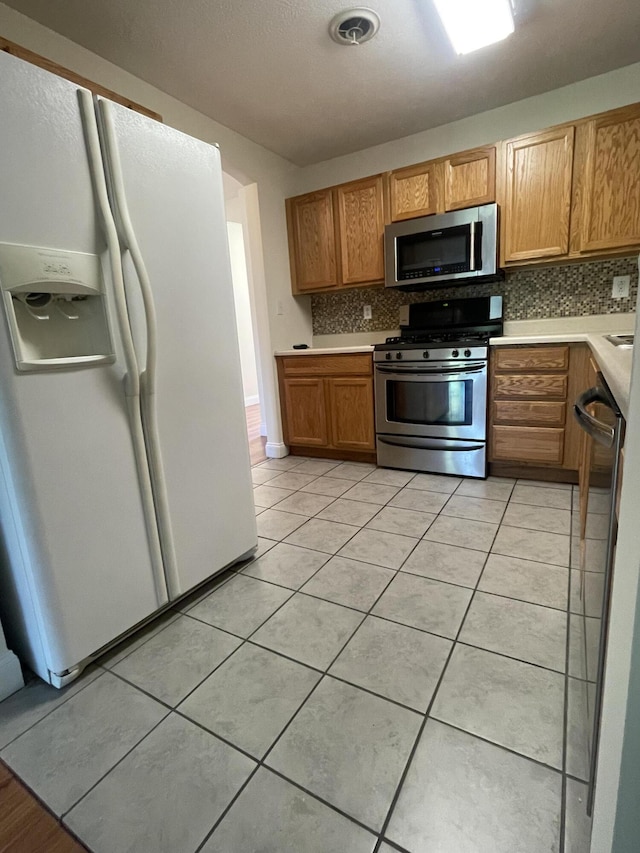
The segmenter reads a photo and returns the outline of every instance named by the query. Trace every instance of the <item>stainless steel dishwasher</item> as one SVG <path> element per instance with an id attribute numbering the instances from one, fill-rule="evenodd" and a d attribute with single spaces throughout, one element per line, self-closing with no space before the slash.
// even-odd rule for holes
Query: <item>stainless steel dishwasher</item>
<path id="1" fill-rule="evenodd" d="M 579 584 L 579 623 L 574 625 L 575 636 L 570 638 L 570 645 L 575 649 L 578 669 L 584 680 L 588 750 L 588 784 L 587 813 L 591 816 L 594 799 L 602 699 L 605 671 L 610 603 L 617 532 L 617 497 L 619 493 L 620 463 L 625 421 L 601 373 L 597 373 L 596 385 L 580 395 L 574 406 L 574 413 L 581 427 L 587 434 L 585 477 L 581 485 Z"/>

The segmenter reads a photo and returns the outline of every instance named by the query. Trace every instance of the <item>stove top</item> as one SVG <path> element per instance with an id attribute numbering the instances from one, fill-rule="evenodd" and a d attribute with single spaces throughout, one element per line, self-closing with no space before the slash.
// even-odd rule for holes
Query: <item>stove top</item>
<path id="1" fill-rule="evenodd" d="M 452 344 L 462 345 L 469 344 L 486 343 L 491 335 L 487 332 L 467 332 L 458 330 L 449 332 L 441 331 L 426 332 L 422 331 L 412 332 L 408 329 L 407 332 L 399 336 L 386 338 L 385 344 L 379 344 L 375 346 L 395 345 L 400 347 L 421 344 L 444 344 L 448 346 Z"/>
<path id="2" fill-rule="evenodd" d="M 386 339 L 385 343 L 376 344 L 374 349 L 404 349 L 421 346 L 427 346 L 434 349 L 443 348 L 469 348 L 480 346 L 487 346 L 490 337 L 501 335 L 503 326 L 502 296 L 489 296 L 414 303 L 402 306 L 399 313 L 400 335 Z"/>

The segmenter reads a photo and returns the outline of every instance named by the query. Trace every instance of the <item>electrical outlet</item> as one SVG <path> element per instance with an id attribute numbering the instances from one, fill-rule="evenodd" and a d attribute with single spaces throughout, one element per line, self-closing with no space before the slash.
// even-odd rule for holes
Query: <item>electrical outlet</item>
<path id="1" fill-rule="evenodd" d="M 363 308 L 363 319 L 367 320 L 371 320 L 372 318 L 372 309 L 371 305 L 364 305 Z"/>
<path id="2" fill-rule="evenodd" d="M 613 278 L 612 293 L 612 298 L 616 299 L 629 298 L 630 279 L 630 275 L 614 276 Z"/>
<path id="3" fill-rule="evenodd" d="M 284 315 L 284 310 L 283 303 L 281 299 L 277 299 L 276 304 L 276 315 L 280 316 Z"/>

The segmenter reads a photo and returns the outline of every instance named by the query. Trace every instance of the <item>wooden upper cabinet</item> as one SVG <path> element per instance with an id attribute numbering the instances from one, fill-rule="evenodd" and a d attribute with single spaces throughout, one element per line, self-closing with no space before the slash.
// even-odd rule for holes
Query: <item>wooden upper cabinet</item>
<path id="1" fill-rule="evenodd" d="M 389 175 L 389 191 L 391 214 L 391 221 L 395 222 L 436 213 L 438 208 L 437 169 L 439 165 L 436 161 L 432 161 L 392 171 Z"/>
<path id="2" fill-rule="evenodd" d="M 579 129 L 581 137 L 576 156 L 576 182 L 575 191 L 580 221 L 578 250 L 585 252 L 631 248 L 640 244 L 640 104 L 596 116 Z"/>
<path id="3" fill-rule="evenodd" d="M 636 253 L 640 247 L 640 103 L 542 131 L 425 162 L 289 199 L 286 203 L 293 294 L 301 294 L 384 282 L 384 223 L 395 222 L 495 202 L 500 204 L 500 266 L 523 266 Z"/>
<path id="4" fill-rule="evenodd" d="M 459 153 L 448 157 L 430 161 L 393 171 L 388 176 L 391 213 L 391 221 L 399 221 L 489 203 L 495 201 L 495 174 L 496 148 L 492 145 Z"/>
<path id="5" fill-rule="evenodd" d="M 340 256 L 342 274 L 341 281 L 343 285 L 353 285 L 380 282 L 384 280 L 384 250 L 383 246 L 384 226 L 383 177 L 380 175 L 338 186 L 335 190 L 338 216 Z"/>
<path id="6" fill-rule="evenodd" d="M 504 262 L 549 258 L 567 255 L 569 244 L 574 136 L 575 129 L 573 125 L 529 135 L 505 143 L 505 195 L 502 213 Z"/>
<path id="7" fill-rule="evenodd" d="M 448 211 L 495 202 L 495 173 L 496 151 L 495 146 L 488 147 L 465 152 L 445 159 L 442 165 L 444 172 L 444 210 Z"/>
<path id="8" fill-rule="evenodd" d="M 339 263 L 338 259 L 333 196 L 331 188 L 286 200 L 286 204 L 293 293 L 300 293 L 338 286 L 339 280 Z"/>

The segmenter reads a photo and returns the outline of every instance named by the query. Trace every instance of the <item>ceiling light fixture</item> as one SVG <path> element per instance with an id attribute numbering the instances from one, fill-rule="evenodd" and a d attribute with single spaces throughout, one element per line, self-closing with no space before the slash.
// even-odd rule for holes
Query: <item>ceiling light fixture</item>
<path id="1" fill-rule="evenodd" d="M 502 40 L 514 31 L 512 7 L 510 0 L 434 0 L 435 6 L 454 48 L 458 54 L 465 54 Z"/>

